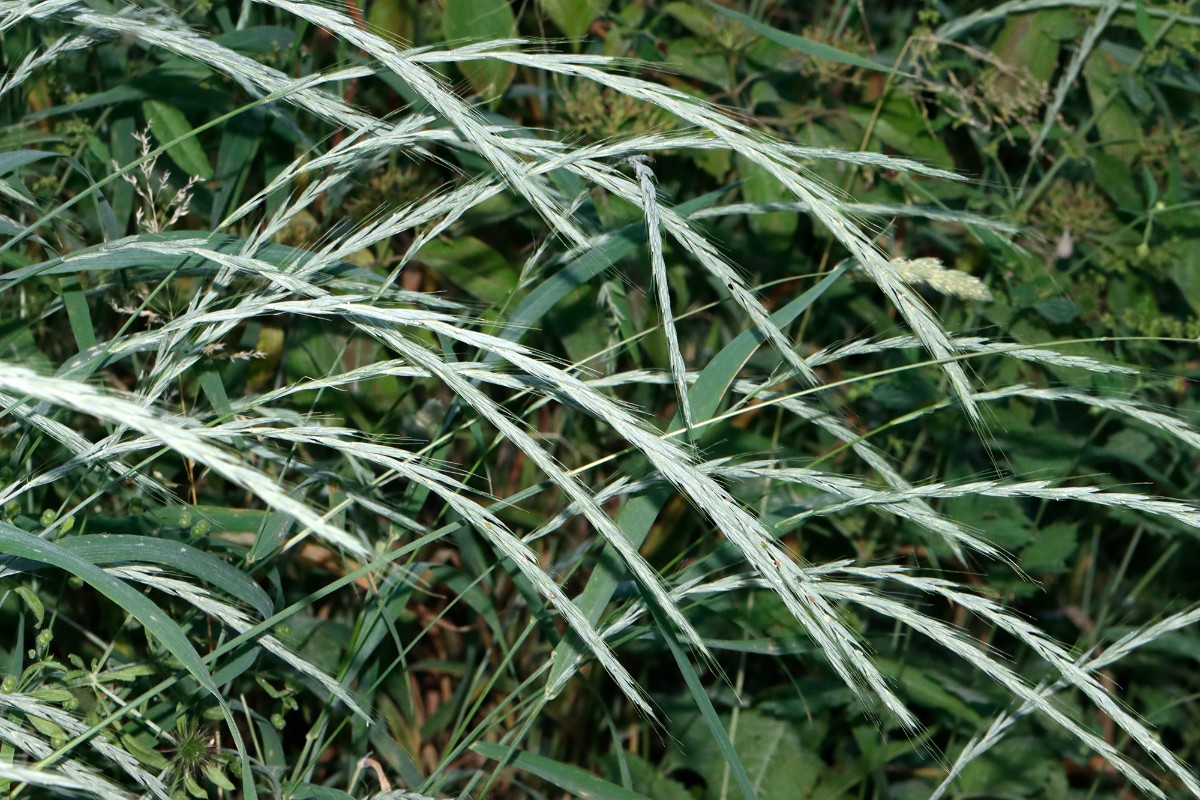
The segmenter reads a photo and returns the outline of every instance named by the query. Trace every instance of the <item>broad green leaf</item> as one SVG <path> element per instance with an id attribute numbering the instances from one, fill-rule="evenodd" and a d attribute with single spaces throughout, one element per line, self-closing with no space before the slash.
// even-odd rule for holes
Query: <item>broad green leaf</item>
<path id="1" fill-rule="evenodd" d="M 617 781 L 621 775 L 620 760 L 624 761 L 628 769 L 633 791 L 637 792 L 655 800 L 694 800 L 693 795 L 679 782 L 669 777 L 652 763 L 633 752 L 624 752 L 619 754 L 610 753 L 601 758 L 601 763 L 609 780 Z"/>
<path id="2" fill-rule="evenodd" d="M 183 113 L 174 106 L 159 100 L 146 100 L 142 105 L 144 113 L 154 134 L 162 145 L 168 145 L 167 153 L 180 169 L 188 175 L 207 180 L 212 179 L 214 173 L 207 156 L 192 127 Z"/>
<path id="3" fill-rule="evenodd" d="M 496 760 L 537 776 L 578 797 L 596 800 L 653 800 L 645 796 L 604 780 L 576 766 L 559 762 L 543 756 L 492 743 L 478 742 L 471 749 L 487 758 Z"/>
<path id="4" fill-rule="evenodd" d="M 479 42 L 513 37 L 515 29 L 515 20 L 508 0 L 446 0 L 443 22 L 443 30 L 445 37 L 453 42 Z M 510 84 L 515 73 L 515 65 L 503 62 L 490 61 L 468 61 L 458 65 L 469 81 L 473 89 L 487 101 L 497 98 Z"/>
<path id="5" fill-rule="evenodd" d="M 737 158 L 738 171 L 742 179 L 741 190 L 746 202 L 756 204 L 786 202 L 794 199 L 789 191 L 763 167 L 739 154 Z M 748 216 L 749 227 L 758 235 L 765 246 L 776 251 L 786 248 L 799 224 L 799 215 L 795 212 L 774 212 L 766 214 L 752 214 Z"/>
<path id="6" fill-rule="evenodd" d="M 1060 35 L 1059 27 L 1064 23 L 1063 16 L 1069 25 L 1074 15 L 1067 9 L 1044 9 L 1037 12 L 1009 16 L 992 45 L 993 54 L 1009 68 L 995 73 L 989 85 L 990 90 L 998 93 L 1019 91 L 1019 83 L 1030 77 L 1045 84 L 1049 82 L 1057 66 L 1064 36 Z M 1069 31 L 1073 35 L 1076 31 L 1077 25 Z"/>
<path id="7" fill-rule="evenodd" d="M 893 68 L 821 42 L 780 30 L 764 24 L 743 13 L 718 5 L 710 0 L 704 0 L 712 9 L 743 24 L 760 35 L 783 46 L 812 57 L 890 74 L 903 74 Z"/>
<path id="8" fill-rule="evenodd" d="M 559 29 L 570 38 L 580 38 L 586 33 L 594 20 L 609 7 L 610 0 L 539 0 L 539 5 Z"/>
<path id="9" fill-rule="evenodd" d="M 1059 573 L 1068 571 L 1067 561 L 1076 551 L 1078 530 L 1077 525 L 1069 523 L 1055 523 L 1043 526 L 1036 530 L 1030 544 L 1022 551 L 1020 562 L 1023 569 L 1030 572 L 1054 572 Z"/>
<path id="10" fill-rule="evenodd" d="M 1121 51 L 1101 43 L 1091 54 L 1085 63 L 1083 72 L 1089 99 L 1096 117 L 1096 127 L 1100 134 L 1105 154 L 1118 160 L 1124 172 L 1125 181 L 1132 187 L 1133 182 L 1129 175 L 1130 165 L 1139 154 L 1142 135 L 1142 120 L 1129 104 L 1121 85 L 1121 80 L 1131 67 Z M 1140 194 L 1133 190 L 1138 199 L 1127 205 L 1124 199 L 1113 198 L 1123 207 L 1132 210 L 1139 207 Z"/>
<path id="11" fill-rule="evenodd" d="M 742 711 L 738 716 L 735 730 L 729 715 L 723 715 L 718 722 L 721 726 L 730 728 L 733 744 L 745 768 L 754 796 L 761 800 L 790 800 L 808 797 L 824 771 L 824 761 L 804 744 L 798 724 L 775 718 L 752 709 Z M 749 795 L 734 780 L 725 781 L 723 765 L 700 720 L 696 720 L 680 735 L 686 763 L 704 778 L 707 786 L 706 800 L 745 800 Z"/>
<path id="12" fill-rule="evenodd" d="M 953 717 L 977 727 L 983 725 L 985 721 L 981 715 L 972 709 L 962 700 L 950 692 L 933 676 L 913 663 L 878 657 L 876 663 L 885 676 L 896 681 L 903 689 L 905 697 L 922 706 L 947 712 Z"/>
<path id="13" fill-rule="evenodd" d="M 412 42 L 414 33 L 413 22 L 416 15 L 415 3 L 411 0 L 371 0 L 368 6 L 368 21 L 371 26 L 385 32 L 391 36 L 396 37 L 406 43 Z"/>
<path id="14" fill-rule="evenodd" d="M 475 298 L 491 304 L 499 304 L 510 296 L 517 283 L 518 273 L 500 253 L 482 241 L 472 236 L 461 236 L 450 240 L 437 239 L 428 243 L 420 250 L 418 258 L 431 268 L 444 276 Z"/>

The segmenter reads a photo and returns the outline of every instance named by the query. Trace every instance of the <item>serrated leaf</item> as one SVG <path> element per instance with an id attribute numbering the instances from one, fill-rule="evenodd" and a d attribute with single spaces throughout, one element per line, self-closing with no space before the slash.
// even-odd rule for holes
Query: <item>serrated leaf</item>
<path id="1" fill-rule="evenodd" d="M 1030 544 L 1022 551 L 1020 561 L 1022 568 L 1030 572 L 1066 572 L 1066 560 L 1075 552 L 1077 544 L 1077 526 L 1069 523 L 1055 523 L 1040 528 L 1035 534 Z"/>

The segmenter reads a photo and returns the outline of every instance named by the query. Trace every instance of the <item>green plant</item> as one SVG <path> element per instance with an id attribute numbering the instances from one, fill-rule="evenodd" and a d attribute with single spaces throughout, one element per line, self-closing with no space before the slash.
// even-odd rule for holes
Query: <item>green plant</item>
<path id="1" fill-rule="evenodd" d="M 1144 319 L 1150 306 L 1064 297 L 1058 281 L 1102 272 L 1143 298 L 1188 280 L 1163 255 L 1197 227 L 1180 131 L 1161 133 L 1168 146 L 1132 147 L 1144 132 L 1108 56 L 1171 82 L 1194 60 L 1196 20 L 1185 9 L 1016 3 L 941 20 L 933 6 L 847 23 L 770 24 L 760 9 L 683 3 L 539 4 L 563 32 L 578 36 L 602 17 L 603 42 L 548 50 L 524 37 L 545 20 L 498 0 L 446 2 L 443 30 L 431 5 L 390 0 L 362 10 L 282 0 L 169 8 L 22 0 L 4 6 L 5 242 L 0 247 L 1 554 L 4 686 L 0 696 L 0 782 L 10 795 L 470 796 L 731 797 L 941 795 L 949 787 L 1030 795 L 1200 792 L 1186 757 L 1193 704 L 1148 690 L 1132 705 L 1113 691 L 1113 669 L 1141 658 L 1174 670 L 1195 639 L 1181 635 L 1198 617 L 1188 594 L 1122 607 L 1127 579 L 1140 595 L 1200 525 L 1196 506 L 1087 475 L 1095 440 L 1181 497 L 1200 437 L 1183 416 L 1132 395 L 1170 391 L 1157 372 L 1174 357 L 1166 342 L 1103 344 L 1107 333 L 1177 335 L 1187 330 Z M 1035 619 L 1022 613 L 1037 589 L 1025 573 L 1080 584 L 1088 607 L 1066 602 Z M 1170 166 L 1175 190 L 1149 177 L 1141 193 L 1113 164 L 1123 157 Z M 1055 63 L 1032 62 L 1020 44 L 1032 31 L 1055 48 Z M 1134 532 L 1119 559 L 1100 553 L 1099 538 L 1114 527 Z M 1146 532 L 1169 542 L 1148 565 L 1133 556 Z M 991 50 L 956 41 L 999 20 Z M 990 184 L 965 179 L 957 154 L 976 156 Z M 663 62 L 678 68 L 635 72 L 619 55 Z M 1030 751 L 1044 754 L 1023 779 L 1006 774 Z M 1139 37 L 1140 49 L 1103 39 L 1111 25 Z M 949 334 L 991 323 L 1009 340 Z M 1165 741 L 1142 716 L 1170 712 Z M 887 58 L 868 44 L 884 34 L 893 41 Z M 1063 613 L 1084 632 L 1071 648 Z M 1008 147 L 1029 157 L 1014 176 Z"/>

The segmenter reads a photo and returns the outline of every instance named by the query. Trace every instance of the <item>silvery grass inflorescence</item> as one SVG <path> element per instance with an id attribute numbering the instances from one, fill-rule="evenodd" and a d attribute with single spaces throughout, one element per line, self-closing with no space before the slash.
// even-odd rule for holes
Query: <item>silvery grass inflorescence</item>
<path id="1" fill-rule="evenodd" d="M 1194 773 L 1093 676 L 1097 669 L 1196 618 L 1175 616 L 1083 661 L 1019 615 L 964 586 L 900 569 L 802 562 L 780 543 L 780 534 L 811 519 L 865 509 L 912 523 L 965 558 L 1003 558 L 1000 548 L 936 510 L 930 502 L 960 496 L 1041 499 L 1124 509 L 1200 529 L 1200 512 L 1188 503 L 1038 480 L 914 481 L 822 398 L 822 367 L 889 350 L 922 348 L 947 381 L 950 397 L 922 414 L 953 406 L 983 430 L 987 405 L 1010 397 L 1079 403 L 1111 411 L 1193 448 L 1200 437 L 1185 421 L 1141 404 L 1067 389 L 976 386 L 965 364 L 975 358 L 1000 358 L 1098 373 L 1130 373 L 1134 368 L 1054 351 L 947 334 L 914 285 L 974 303 L 991 298 L 983 281 L 931 258 L 888 258 L 862 219 L 904 215 L 1010 233 L 1010 228 L 966 213 L 857 204 L 817 179 L 804 166 L 812 159 L 833 159 L 955 180 L 960 176 L 884 155 L 808 148 L 769 137 L 691 95 L 633 76 L 632 64 L 601 56 L 555 54 L 521 39 L 409 50 L 357 22 L 341 6 L 288 0 L 257 0 L 261 6 L 319 27 L 362 54 L 362 65 L 297 79 L 238 53 L 188 26 L 167 8 L 128 6 L 112 13 L 74 0 L 0 1 L 0 32 L 53 23 L 73 30 L 27 57 L 0 85 L 0 96 L 90 42 L 124 35 L 148 48 L 198 61 L 273 113 L 284 104 L 344 135 L 285 164 L 265 187 L 228 213 L 211 235 L 174 229 L 186 215 L 190 182 L 171 195 L 154 162 L 171 142 L 144 140 L 137 158 L 108 177 L 132 183 L 145 203 L 145 233 L 90 243 L 0 277 L 0 293 L 45 276 L 186 264 L 203 280 L 181 308 L 86 348 L 51 373 L 0 361 L 0 402 L 10 430 L 35 431 L 66 453 L 60 463 L 0 486 L 0 506 L 87 475 L 88 492 L 67 514 L 79 514 L 117 485 L 170 504 L 174 489 L 149 465 L 164 447 L 297 524 L 276 549 L 294 551 L 310 540 L 371 568 L 379 581 L 392 569 L 369 528 L 346 509 L 387 516 L 433 543 L 463 525 L 477 532 L 568 626 L 538 708 L 573 680 L 584 658 L 594 658 L 634 706 L 650 718 L 660 713 L 617 652 L 619 634 L 650 616 L 713 664 L 708 645 L 687 612 L 690 597 L 755 589 L 773 592 L 838 675 L 867 706 L 915 731 L 919 720 L 842 613 L 849 606 L 868 610 L 908 627 L 995 681 L 1018 705 L 969 744 L 953 767 L 952 776 L 999 739 L 1015 718 L 1036 712 L 1090 746 L 1147 795 L 1165 795 L 1129 757 L 1062 710 L 1051 697 L 1066 685 L 1077 689 L 1192 794 L 1200 795 Z M 517 198 L 541 218 L 548 239 L 522 276 L 523 287 L 546 286 L 551 271 L 611 244 L 614 236 L 577 213 L 583 199 L 564 193 L 562 177 L 625 201 L 643 214 L 650 282 L 662 324 L 638 335 L 663 337 L 669 370 L 596 375 L 594 363 L 561 363 L 525 343 L 527 317 L 489 326 L 452 301 L 400 288 L 400 277 L 428 245 L 501 193 Z M 704 228 L 702 219 L 799 210 L 823 226 L 898 312 L 911 334 L 842 343 L 805 355 Z M 440 455 L 454 428 L 423 445 L 396 442 L 283 409 L 301 392 L 339 391 L 384 378 L 437 384 L 456 399 L 463 427 L 481 421 L 520 452 L 565 500 L 543 525 L 523 536 L 499 511 L 536 493 L 498 501 L 470 486 Z M 531 136 L 498 125 L 444 79 L 436 66 L 495 60 L 575 81 L 590 81 L 675 116 L 686 128 L 595 143 Z M 387 358 L 227 399 L 227 407 L 209 416 L 182 406 L 175 392 L 182 378 L 202 370 L 216 347 L 247 324 L 282 319 L 317 319 L 374 343 Z M 297 655 L 207 574 L 170 573 L 154 563 L 84 564 L 52 520 L 37 537 L 5 524 L 0 542 L 24 561 L 6 566 L 6 576 L 46 562 L 96 581 L 117 602 L 132 583 L 186 604 L 282 661 L 321 693 L 369 720 L 351 686 Z M 448 150 L 469 154 L 486 168 L 298 248 L 281 250 L 273 242 L 294 221 L 390 152 L 420 160 Z M 163 783 L 71 715 L 17 693 L 3 693 L 0 704 L 55 723 L 71 737 L 80 737 L 126 777 L 101 778 L 34 730 L 0 719 L 0 739 L 41 767 L 0 766 L 0 779 L 109 797 L 167 793 Z M 666 486 L 692 504 L 748 570 L 734 578 L 664 574 L 649 563 L 609 505 L 651 486 Z M 691 434 L 768 405 L 844 444 L 877 480 L 756 458 L 706 460 Z M 659 193 L 651 156 L 684 149 L 726 149 L 756 164 L 795 197 L 790 203 L 720 205 L 685 214 Z M 689 359 L 678 335 L 668 256 L 720 287 L 756 341 L 730 372 L 720 376 Z M 643 597 L 615 620 L 589 613 L 532 546 L 578 517 L 610 548 Z M 1035 687 L 967 634 L 887 592 L 896 586 L 958 605 L 1012 635 L 1057 676 L 1050 685 Z M 621 440 L 625 449 L 571 469 L 529 422 L 530 411 L 551 404 L 589 418 Z M 397 78 L 421 99 L 420 109 L 377 118 L 323 88 L 325 83 L 384 74 Z M 352 467 L 359 485 L 330 506 L 293 483 L 322 478 L 291 457 L 300 448 L 319 448 Z M 730 487 L 756 481 L 788 487 L 811 505 L 791 517 L 770 522 L 739 501 Z M 434 530 L 409 518 L 379 487 L 401 481 L 436 497 L 454 521 Z M 670 387 L 680 412 L 676 426 L 664 432 L 614 391 L 630 385 Z M 219 691 L 179 625 L 148 615 L 153 635 L 177 635 L 172 651 L 205 690 Z M 348 258 L 401 235 L 410 242 L 385 275 L 349 268 Z M 6 252 L 47 233 L 62 207 L 40 213 L 3 245 Z M 594 479 L 601 466 L 631 453 L 648 464 L 646 476 Z M 111 432 L 93 442 L 62 421 L 64 411 L 102 420 Z M 768 378 L 749 378 L 741 370 L 761 343 L 781 368 Z M 118 363 L 137 375 L 123 391 L 104 386 L 97 376 Z M 722 413 L 701 398 L 722 380 L 734 405 Z M 452 344 L 475 358 L 451 358 Z"/>

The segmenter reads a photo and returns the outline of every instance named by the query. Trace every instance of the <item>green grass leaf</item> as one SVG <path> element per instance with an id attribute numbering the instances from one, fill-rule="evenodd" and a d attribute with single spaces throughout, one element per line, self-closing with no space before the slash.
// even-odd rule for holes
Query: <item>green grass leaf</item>
<path id="1" fill-rule="evenodd" d="M 480 742 L 473 745 L 471 749 L 487 758 L 503 762 L 521 770 L 537 776 L 578 797 L 594 800 L 651 800 L 645 796 L 604 780 L 576 766 L 562 763 L 539 755 L 492 743 Z"/>
<path id="2" fill-rule="evenodd" d="M 736 20 L 766 38 L 780 45 L 812 57 L 888 74 L 903 75 L 903 73 L 891 67 L 818 41 L 776 29 L 757 21 L 750 16 L 726 7 L 718 5 L 710 0 L 704 0 L 712 9 L 729 18 Z"/>

